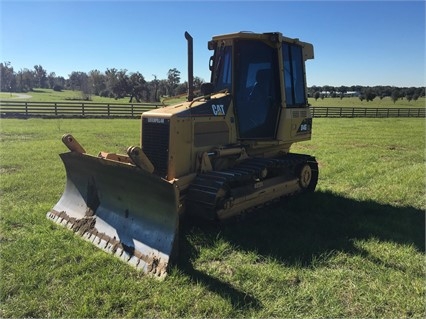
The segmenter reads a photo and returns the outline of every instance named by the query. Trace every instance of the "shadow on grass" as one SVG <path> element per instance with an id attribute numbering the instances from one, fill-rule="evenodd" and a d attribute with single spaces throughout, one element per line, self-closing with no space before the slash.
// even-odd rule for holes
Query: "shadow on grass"
<path id="1" fill-rule="evenodd" d="M 358 240 L 378 239 L 376 240 L 412 246 L 420 252 L 425 252 L 425 211 L 411 207 L 397 207 L 381 204 L 371 201 L 357 201 L 326 192 L 317 192 L 284 200 L 249 214 L 242 220 L 233 220 L 219 225 L 185 220 L 182 226 L 178 266 L 192 278 L 194 282 L 201 282 L 213 291 L 231 300 L 233 306 L 241 309 L 261 307 L 259 301 L 245 292 L 239 291 L 227 283 L 194 269 L 191 262 L 197 258 L 197 247 L 192 246 L 188 239 L 195 234 L 203 234 L 202 243 L 207 246 L 213 245 L 219 236 L 241 251 L 251 251 L 261 256 L 272 258 L 287 265 L 295 265 L 309 268 L 315 260 L 334 252 L 342 252 L 363 256 L 377 263 L 381 263 L 353 244 Z"/>
<path id="2" fill-rule="evenodd" d="M 46 93 L 46 91 L 41 89 L 32 89 L 31 92 L 34 93 Z"/>

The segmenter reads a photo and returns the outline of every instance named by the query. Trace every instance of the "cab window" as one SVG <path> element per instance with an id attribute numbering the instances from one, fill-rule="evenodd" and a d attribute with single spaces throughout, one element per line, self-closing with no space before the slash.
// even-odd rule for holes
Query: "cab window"
<path id="1" fill-rule="evenodd" d="M 263 42 L 247 40 L 239 40 L 236 44 L 235 88 L 235 107 L 240 138 L 252 138 L 269 139 L 275 136 L 278 115 L 281 102 L 279 84 L 279 73 L 277 65 L 278 55 L 278 50 Z"/>
<path id="2" fill-rule="evenodd" d="M 232 66 L 231 64 L 232 60 L 231 56 L 232 52 L 232 48 L 229 46 L 222 46 L 217 49 L 215 53 L 215 57 L 216 65 L 214 65 L 213 82 L 215 87 L 215 91 L 218 91 L 226 89 L 230 92 L 232 87 Z"/>
<path id="3" fill-rule="evenodd" d="M 304 65 L 303 54 L 301 46 L 284 42 L 282 45 L 282 49 L 284 68 L 284 79 L 285 85 L 286 103 L 287 107 L 298 107 L 307 105 L 305 88 Z"/>

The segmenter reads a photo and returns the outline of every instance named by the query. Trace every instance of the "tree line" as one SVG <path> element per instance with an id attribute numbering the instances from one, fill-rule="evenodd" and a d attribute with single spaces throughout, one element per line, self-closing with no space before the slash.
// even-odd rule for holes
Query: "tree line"
<path id="1" fill-rule="evenodd" d="M 27 92 L 37 88 L 46 88 L 58 91 L 65 89 L 80 91 L 83 99 L 90 100 L 92 95 L 108 97 L 117 99 L 127 97 L 138 102 L 158 102 L 162 96 L 175 96 L 185 94 L 187 90 L 187 81 L 181 82 L 180 71 L 175 68 L 169 69 L 166 79 L 158 79 L 155 74 L 153 81 L 146 81 L 144 76 L 139 72 L 128 72 L 127 70 L 111 68 L 103 72 L 95 69 L 87 73 L 75 71 L 68 75 L 67 79 L 52 72 L 48 72 L 40 65 L 35 65 L 33 69 L 23 69 L 15 71 L 10 62 L 0 63 L 0 92 Z M 328 97 L 342 99 L 348 96 L 357 96 L 361 100 L 371 101 L 377 98 L 391 97 L 394 103 L 399 99 L 415 100 L 425 96 L 425 87 L 363 86 L 358 85 L 348 86 L 312 86 L 308 88 L 308 96 L 316 99 Z M 194 91 L 199 90 L 204 80 L 198 77 L 194 77 Z"/>
<path id="2" fill-rule="evenodd" d="M 0 91 L 5 92 L 29 92 L 35 88 L 52 89 L 56 91 L 60 91 L 66 89 L 80 91 L 84 100 L 90 100 L 92 95 L 107 97 L 118 99 L 120 98 L 129 97 L 132 103 L 134 99 L 137 102 L 159 102 L 161 97 L 168 96 L 175 96 L 187 93 L 187 81 L 181 83 L 180 71 L 175 68 L 169 69 L 166 79 L 159 79 L 153 74 L 154 80 L 150 81 L 146 81 L 144 76 L 139 72 L 134 72 L 130 73 L 124 69 L 119 70 L 114 68 L 109 68 L 103 72 L 95 69 L 87 73 L 85 72 L 73 71 L 66 80 L 63 76 L 58 76 L 53 72 L 48 72 L 40 65 L 35 65 L 33 69 L 22 69 L 16 72 L 10 62 L 0 63 Z M 198 77 L 194 77 L 194 89 L 198 91 L 204 81 Z"/>
<path id="3" fill-rule="evenodd" d="M 416 100 L 420 97 L 425 97 L 425 87 L 405 87 L 383 86 L 372 86 L 374 87 L 357 85 L 349 86 L 340 86 L 338 87 L 326 85 L 324 86 L 313 86 L 308 89 L 308 96 L 315 98 L 315 100 L 322 99 L 326 97 L 337 98 L 342 99 L 346 97 L 357 97 L 361 100 L 372 101 L 376 98 L 382 99 L 389 96 L 394 103 L 399 99 L 405 98 L 409 101 Z"/>

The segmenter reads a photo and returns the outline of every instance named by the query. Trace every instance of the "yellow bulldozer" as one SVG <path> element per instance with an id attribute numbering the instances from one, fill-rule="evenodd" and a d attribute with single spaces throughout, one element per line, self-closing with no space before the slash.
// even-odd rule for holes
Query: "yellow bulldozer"
<path id="1" fill-rule="evenodd" d="M 62 140 L 70 151 L 60 155 L 66 169 L 67 179 L 64 193 L 58 202 L 47 214 L 47 218 L 71 229 L 104 250 L 113 254 L 146 273 L 162 278 L 167 274 L 168 266 L 176 255 L 180 220 L 182 216 L 215 220 L 223 220 L 242 213 L 284 196 L 314 191 L 318 180 L 318 165 L 314 156 L 290 153 L 291 144 L 311 139 L 312 118 L 307 98 L 305 61 L 314 57 L 312 44 L 286 37 L 279 32 L 263 33 L 241 32 L 215 36 L 208 43 L 208 49 L 214 51 L 209 62 L 211 81 L 202 85 L 200 95 L 195 97 L 193 85 L 193 38 L 185 31 L 188 47 L 188 96 L 185 102 L 148 111 L 142 114 L 140 146 L 130 146 L 125 154 L 101 152 L 96 156 L 88 154 L 72 135 L 64 135 Z"/>

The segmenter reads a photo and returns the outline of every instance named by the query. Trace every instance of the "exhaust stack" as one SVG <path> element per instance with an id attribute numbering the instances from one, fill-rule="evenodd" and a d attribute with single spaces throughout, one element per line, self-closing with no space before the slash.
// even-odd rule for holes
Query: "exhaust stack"
<path id="1" fill-rule="evenodd" d="M 188 43 L 188 98 L 187 96 L 188 101 L 192 101 L 194 97 L 193 76 L 193 39 L 191 35 L 187 32 L 185 32 L 185 37 Z"/>

